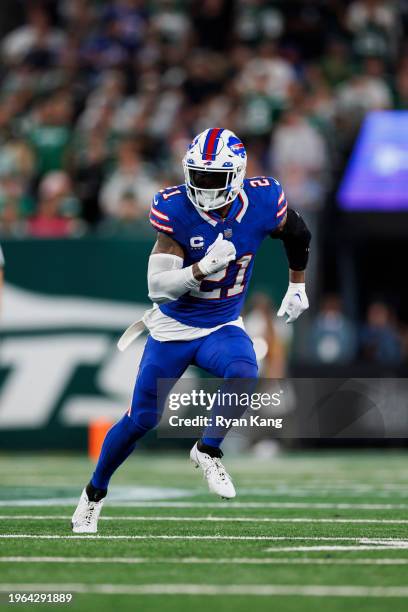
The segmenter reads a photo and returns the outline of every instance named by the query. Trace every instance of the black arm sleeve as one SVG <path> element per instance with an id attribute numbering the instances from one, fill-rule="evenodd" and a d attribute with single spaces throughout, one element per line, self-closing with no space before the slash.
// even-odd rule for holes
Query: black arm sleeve
<path id="1" fill-rule="evenodd" d="M 311 239 L 311 233 L 299 213 L 288 207 L 286 223 L 281 231 L 277 231 L 271 234 L 272 239 L 282 239 L 288 260 L 290 269 L 297 271 L 303 271 L 307 265 L 309 253 L 309 246 Z"/>

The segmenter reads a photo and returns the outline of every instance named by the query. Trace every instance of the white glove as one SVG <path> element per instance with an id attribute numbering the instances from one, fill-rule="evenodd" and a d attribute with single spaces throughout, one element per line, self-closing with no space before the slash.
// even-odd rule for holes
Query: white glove
<path id="1" fill-rule="evenodd" d="M 198 263 L 198 266 L 201 272 L 206 276 L 225 269 L 231 261 L 235 260 L 236 254 L 236 249 L 232 242 L 224 239 L 222 233 L 219 233 L 217 239 L 208 248 L 206 252 L 206 256 L 201 259 Z"/>
<path id="2" fill-rule="evenodd" d="M 296 320 L 304 311 L 308 309 L 309 304 L 305 289 L 305 283 L 294 283 L 290 282 L 288 289 L 283 299 L 277 315 L 279 318 L 286 314 L 289 316 L 285 323 L 290 323 Z"/>

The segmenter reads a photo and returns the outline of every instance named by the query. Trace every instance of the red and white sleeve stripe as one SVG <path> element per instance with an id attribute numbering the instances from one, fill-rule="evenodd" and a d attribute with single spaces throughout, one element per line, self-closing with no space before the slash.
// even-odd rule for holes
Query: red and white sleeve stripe
<path id="1" fill-rule="evenodd" d="M 169 217 L 155 208 L 154 208 L 152 204 L 150 211 L 152 215 L 163 221 L 168 221 L 170 220 Z"/>
<path id="2" fill-rule="evenodd" d="M 174 231 L 172 227 L 168 225 L 164 225 L 164 224 L 159 222 L 153 218 L 152 213 L 149 218 L 150 222 L 154 228 L 158 229 L 158 230 L 170 233 L 173 233 Z"/>
<path id="3" fill-rule="evenodd" d="M 278 205 L 277 218 L 281 217 L 286 213 L 287 209 L 287 203 L 285 195 L 283 191 L 282 192 L 278 200 Z"/>

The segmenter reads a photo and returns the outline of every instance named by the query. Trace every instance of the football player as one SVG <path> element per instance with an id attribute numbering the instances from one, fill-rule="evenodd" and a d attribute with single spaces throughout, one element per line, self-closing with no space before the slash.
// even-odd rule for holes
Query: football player
<path id="1" fill-rule="evenodd" d="M 132 452 L 138 440 L 158 424 L 162 410 L 157 403 L 157 380 L 161 378 L 179 378 L 190 364 L 195 364 L 216 377 L 227 379 L 256 379 L 257 363 L 252 343 L 246 332 L 240 315 L 253 269 L 255 255 L 264 239 L 270 237 L 282 240 L 289 261 L 289 286 L 277 316 L 288 315 L 287 323 L 295 321 L 309 306 L 304 283 L 311 235 L 301 216 L 288 206 L 282 187 L 276 179 L 264 176 L 245 178 L 247 156 L 244 145 L 234 133 L 226 129 L 212 128 L 198 135 L 189 146 L 183 161 L 185 184 L 161 190 L 153 199 L 150 214 L 151 224 L 158 233 L 148 264 L 148 289 L 154 307 L 126 331 L 119 344 L 122 349 L 147 326 L 149 334 L 140 364 L 130 409 L 107 433 L 96 468 L 89 483 L 84 489 L 72 519 L 72 530 L 77 533 L 94 533 L 111 476 Z M 195 465 L 202 468 L 210 490 L 224 498 L 235 498 L 234 486 L 221 461 L 223 434 L 215 437 L 213 432 L 204 431 L 202 438 L 191 449 L 190 456 Z"/>

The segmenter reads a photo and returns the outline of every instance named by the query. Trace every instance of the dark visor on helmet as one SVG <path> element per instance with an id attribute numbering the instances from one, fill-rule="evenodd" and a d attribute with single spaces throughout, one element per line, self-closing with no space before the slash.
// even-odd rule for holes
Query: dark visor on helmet
<path id="1" fill-rule="evenodd" d="M 196 170 L 190 170 L 190 177 L 192 186 L 202 189 L 225 189 L 228 185 L 230 181 L 229 172 L 216 172 Z"/>

